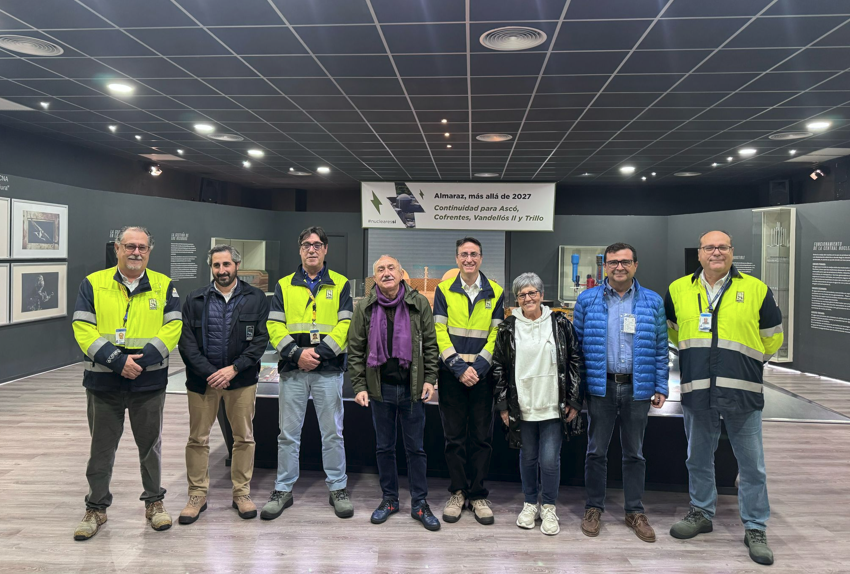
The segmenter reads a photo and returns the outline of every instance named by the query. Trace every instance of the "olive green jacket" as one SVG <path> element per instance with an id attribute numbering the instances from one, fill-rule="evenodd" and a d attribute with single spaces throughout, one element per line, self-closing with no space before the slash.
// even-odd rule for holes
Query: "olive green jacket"
<path id="1" fill-rule="evenodd" d="M 415 402 L 421 399 L 423 384 L 427 382 L 433 384 L 437 382 L 439 354 L 431 306 L 428 299 L 404 281 L 405 293 L 404 301 L 408 307 L 411 321 L 412 361 L 410 368 L 411 391 L 411 400 Z M 377 302 L 376 285 L 366 298 L 358 303 L 355 309 L 348 335 L 348 351 L 349 371 L 354 392 L 368 391 L 370 399 L 381 401 L 380 368 L 371 368 L 367 366 L 368 347 L 368 336 L 373 305 Z"/>

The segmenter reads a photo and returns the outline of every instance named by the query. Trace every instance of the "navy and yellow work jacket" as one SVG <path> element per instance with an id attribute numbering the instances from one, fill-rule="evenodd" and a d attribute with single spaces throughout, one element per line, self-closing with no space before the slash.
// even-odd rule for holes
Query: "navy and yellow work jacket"
<path id="1" fill-rule="evenodd" d="M 297 369 L 302 350 L 306 347 L 314 347 L 322 362 L 315 371 L 345 372 L 347 364 L 347 346 L 350 321 L 353 315 L 353 305 L 348 278 L 324 267 L 314 296 L 304 277 L 303 269 L 300 265 L 297 271 L 281 279 L 276 286 L 269 313 L 268 330 L 271 343 L 280 354 L 279 371 L 284 372 Z M 317 346 L 310 343 L 310 332 L 314 323 L 319 333 L 320 342 Z"/>
<path id="2" fill-rule="evenodd" d="M 471 364 L 481 380 L 488 373 L 492 364 L 498 325 L 504 320 L 504 303 L 503 288 L 480 273 L 481 289 L 474 302 L 470 301 L 461 284 L 460 274 L 455 278 L 441 282 L 437 287 L 434 299 L 434 320 L 440 357 L 440 368 L 448 369 L 459 379 Z"/>
<path id="3" fill-rule="evenodd" d="M 130 390 L 136 392 L 160 389 L 167 385 L 169 353 L 177 346 L 181 333 L 182 326 L 179 296 L 169 277 L 147 269 L 134 290 L 130 293 L 116 266 L 90 274 L 81 283 L 72 322 L 75 338 L 86 357 L 83 384 L 88 389 L 106 391 Z M 127 355 L 142 354 L 142 358 L 134 361 L 145 370 L 135 379 L 131 380 L 121 376 Z M 124 344 L 119 346 L 118 329 L 125 329 Z"/>
<path id="4" fill-rule="evenodd" d="M 732 265 L 730 276 L 713 309 L 709 309 L 707 293 L 700 279 L 701 267 L 693 275 L 680 278 L 671 284 L 665 298 L 665 306 L 670 340 L 678 346 L 681 377 L 681 398 L 683 406 L 696 410 L 713 408 L 741 412 L 749 412 L 763 409 L 763 365 L 781 347 L 783 336 L 781 312 L 768 286 L 758 279 L 741 273 Z M 712 313 L 711 332 L 702 332 L 699 327 L 699 319 L 702 312 Z"/>

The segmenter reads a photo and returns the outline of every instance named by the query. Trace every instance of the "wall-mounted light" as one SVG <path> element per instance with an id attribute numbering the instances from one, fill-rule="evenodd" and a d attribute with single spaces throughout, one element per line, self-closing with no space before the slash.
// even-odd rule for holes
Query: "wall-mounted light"
<path id="1" fill-rule="evenodd" d="M 156 177 L 162 174 L 162 170 L 160 166 L 157 164 L 152 164 L 148 166 L 148 173 L 152 176 Z"/>

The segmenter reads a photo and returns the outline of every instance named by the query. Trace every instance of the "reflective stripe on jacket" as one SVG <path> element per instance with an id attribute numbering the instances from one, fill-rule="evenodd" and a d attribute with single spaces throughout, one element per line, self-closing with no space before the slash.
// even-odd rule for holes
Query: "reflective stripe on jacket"
<path id="1" fill-rule="evenodd" d="M 132 294 L 123 283 L 117 268 L 110 268 L 90 274 L 82 281 L 75 308 L 72 325 L 77 343 L 87 357 L 83 385 L 94 390 L 121 390 L 142 391 L 155 390 L 167 385 L 168 355 L 176 346 L 180 337 L 182 325 L 179 296 L 170 279 L 162 274 L 147 269 Z M 145 370 L 134 380 L 122 378 L 121 374 L 128 354 L 143 354 L 135 362 Z M 118 346 L 117 329 L 126 328 L 123 346 Z"/>
<path id="2" fill-rule="evenodd" d="M 682 405 L 695 410 L 703 410 L 714 407 L 736 411 L 746 412 L 763 409 L 763 365 L 781 346 L 783 338 L 781 313 L 769 288 L 757 278 L 740 273 L 733 265 L 729 280 L 713 309 L 711 332 L 704 332 L 699 330 L 700 314 L 709 310 L 706 291 L 700 279 L 701 267 L 693 275 L 680 278 L 670 285 L 665 301 L 669 339 L 679 347 Z"/>

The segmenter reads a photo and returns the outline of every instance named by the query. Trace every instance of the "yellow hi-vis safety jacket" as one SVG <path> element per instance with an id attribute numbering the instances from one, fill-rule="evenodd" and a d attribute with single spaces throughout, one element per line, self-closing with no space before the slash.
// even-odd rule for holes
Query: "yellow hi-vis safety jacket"
<path id="1" fill-rule="evenodd" d="M 353 302 L 350 292 L 350 285 L 347 278 L 324 267 L 315 288 L 315 293 L 311 292 L 303 267 L 299 266 L 298 271 L 281 279 L 276 286 L 267 323 L 270 341 L 280 355 L 279 371 L 284 372 L 297 369 L 300 356 L 304 347 L 314 347 L 322 362 L 315 371 L 342 372 L 346 371 L 348 334 L 351 319 L 353 315 Z M 314 324 L 319 333 L 320 341 L 319 345 L 311 344 L 310 332 Z"/>
<path id="2" fill-rule="evenodd" d="M 739 272 L 732 266 L 729 277 L 712 309 L 708 305 L 707 292 L 700 279 L 702 267 L 692 275 L 681 278 L 670 285 L 665 300 L 669 339 L 678 346 L 681 377 L 681 405 L 694 410 L 716 409 L 745 412 L 763 409 L 763 365 L 781 346 L 783 339 L 781 312 L 768 286 L 756 278 Z M 711 314 L 711 330 L 707 332 L 699 330 L 700 316 L 703 312 Z"/>
<path id="3" fill-rule="evenodd" d="M 72 324 L 76 341 L 86 356 L 83 385 L 92 390 L 115 391 L 121 390 L 142 391 L 155 390 L 167 386 L 169 353 L 176 347 L 182 332 L 182 319 L 179 296 L 169 277 L 147 269 L 133 291 L 129 292 L 117 268 L 110 268 L 90 274 L 82 281 L 73 316 Z M 132 381 L 121 376 L 128 354 L 143 354 L 135 362 L 145 370 Z M 124 344 L 120 346 L 119 329 L 124 329 Z"/>
<path id="4" fill-rule="evenodd" d="M 480 273 L 481 289 L 473 304 L 463 289 L 460 274 L 455 278 L 441 282 L 437 287 L 434 299 L 434 319 L 438 346 L 440 353 L 440 367 L 450 371 L 459 379 L 471 364 L 481 380 L 489 371 L 492 363 L 498 325 L 504 320 L 504 303 L 503 288 Z"/>

